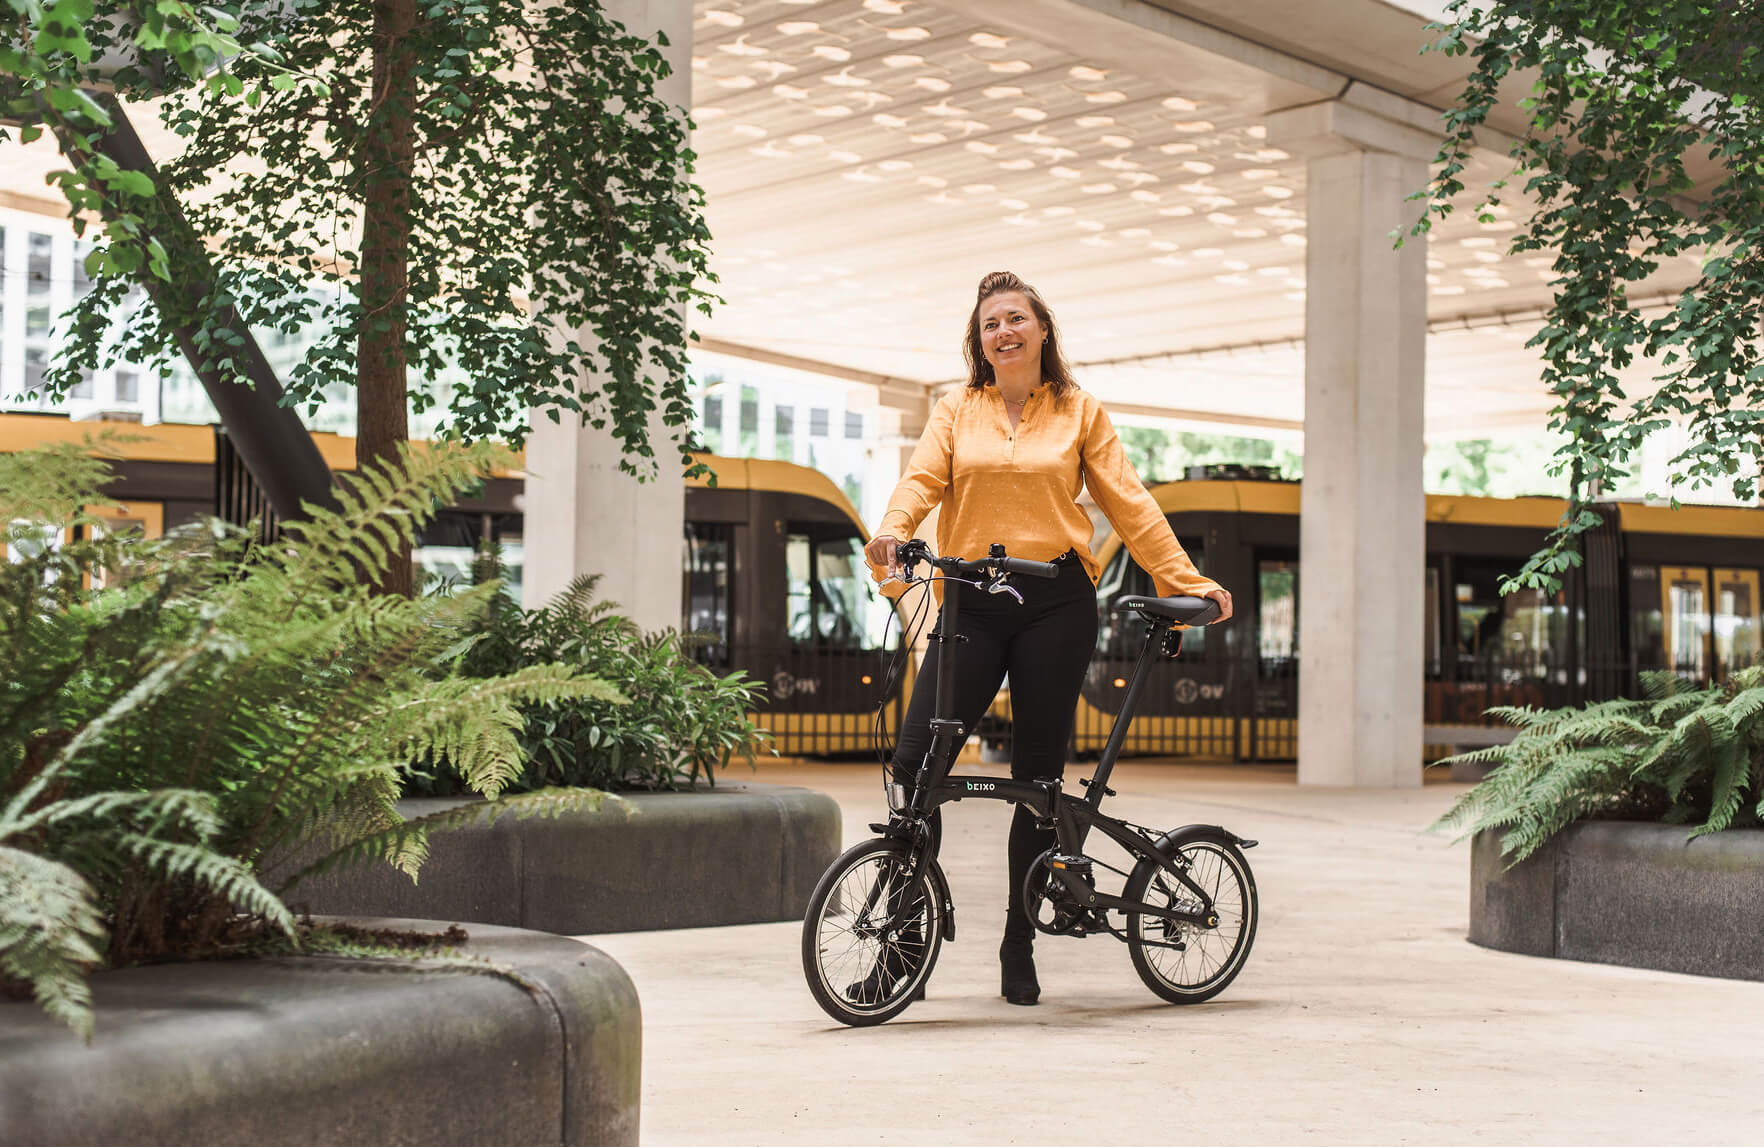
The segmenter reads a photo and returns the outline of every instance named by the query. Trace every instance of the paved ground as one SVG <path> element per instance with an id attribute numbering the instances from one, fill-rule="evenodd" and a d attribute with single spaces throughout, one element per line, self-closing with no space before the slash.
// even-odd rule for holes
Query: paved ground
<path id="1" fill-rule="evenodd" d="M 1249 854 L 1261 888 L 1262 926 L 1246 970 L 1218 1001 L 1190 1008 L 1164 1006 L 1134 976 L 1124 945 L 1108 937 L 1040 940 L 1041 1007 L 1012 1007 L 998 998 L 997 943 L 1003 915 L 1005 805 L 972 801 L 947 810 L 944 858 L 957 907 L 958 941 L 945 947 L 925 1001 L 884 1027 L 853 1031 L 829 1022 L 801 981 L 796 923 L 590 937 L 629 969 L 643 997 L 645 1144 L 1160 1144 L 1560 1144 L 1759 1143 L 1764 1112 L 1764 985 L 1490 953 L 1465 941 L 1468 851 L 1422 830 L 1464 787 L 1444 784 L 1395 793 L 1298 788 L 1287 769 L 1132 765 L 1116 770 L 1117 813 L 1159 828 L 1197 821 L 1219 823 L 1263 843 Z M 833 794 L 845 809 L 847 842 L 861 838 L 883 804 L 872 767 L 771 767 L 754 779 L 807 785 Z"/>

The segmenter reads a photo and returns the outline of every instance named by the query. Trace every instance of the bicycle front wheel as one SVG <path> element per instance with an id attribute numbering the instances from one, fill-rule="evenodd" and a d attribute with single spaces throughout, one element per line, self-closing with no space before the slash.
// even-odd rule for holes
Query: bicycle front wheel
<path id="1" fill-rule="evenodd" d="M 809 901 L 802 933 L 802 962 L 809 989 L 820 1007 L 839 1022 L 853 1026 L 879 1025 L 904 1011 L 930 976 L 946 930 L 933 860 L 913 879 L 911 850 L 901 841 L 877 838 L 849 848 L 823 875 Z"/>
<path id="2" fill-rule="evenodd" d="M 1127 913 L 1127 941 L 1135 969 L 1147 987 L 1164 1000 L 1177 1004 L 1201 1003 L 1221 993 L 1241 970 L 1254 940 L 1259 913 L 1255 880 L 1234 838 L 1216 828 L 1196 826 L 1171 834 L 1167 853 L 1212 900 L 1219 924 L 1213 928 L 1136 913 Z M 1200 906 L 1192 891 L 1151 860 L 1142 859 L 1134 868 L 1124 888 L 1123 898 L 1156 906 L 1191 910 Z"/>

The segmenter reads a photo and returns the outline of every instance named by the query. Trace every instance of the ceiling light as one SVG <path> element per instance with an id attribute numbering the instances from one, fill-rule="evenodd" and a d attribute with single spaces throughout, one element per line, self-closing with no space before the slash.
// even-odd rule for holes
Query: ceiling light
<path id="1" fill-rule="evenodd" d="M 862 156 L 856 153 L 844 150 L 835 150 L 828 153 L 829 158 L 843 164 L 854 164 L 862 162 Z"/>
<path id="2" fill-rule="evenodd" d="M 872 121 L 880 126 L 893 129 L 905 128 L 909 122 L 906 118 L 887 113 L 878 113 L 872 116 Z"/>
<path id="3" fill-rule="evenodd" d="M 710 9 L 705 12 L 701 18 L 708 24 L 724 27 L 738 27 L 744 23 L 744 18 L 737 13 L 728 10 Z"/>
<path id="4" fill-rule="evenodd" d="M 949 91 L 953 86 L 948 80 L 931 76 L 921 76 L 914 79 L 913 86 L 939 94 Z"/>
<path id="5" fill-rule="evenodd" d="M 1295 194 L 1292 189 L 1277 185 L 1267 185 L 1260 188 L 1261 193 L 1267 197 L 1279 200 L 1290 198 Z"/>
<path id="6" fill-rule="evenodd" d="M 905 10 L 906 4 L 901 0 L 863 0 L 863 7 L 867 10 L 884 14 L 899 14 Z"/>
<path id="7" fill-rule="evenodd" d="M 1301 248 L 1306 246 L 1308 241 L 1304 235 L 1293 233 L 1288 233 L 1280 236 L 1280 243 L 1288 246 Z"/>
<path id="8" fill-rule="evenodd" d="M 1116 122 L 1114 116 L 1102 115 L 1087 115 L 1075 118 L 1074 123 L 1079 127 L 1085 129 L 1091 129 L 1110 126 Z"/>
<path id="9" fill-rule="evenodd" d="M 1181 121 L 1172 123 L 1171 127 L 1175 130 L 1187 134 L 1195 134 L 1213 131 L 1215 126 L 1212 122 L 1203 120 Z"/>
<path id="10" fill-rule="evenodd" d="M 1492 248 L 1497 244 L 1494 238 L 1477 236 L 1465 238 L 1459 240 L 1460 245 L 1467 248 Z"/>
<path id="11" fill-rule="evenodd" d="M 1033 169 L 1036 165 L 1033 160 L 1025 158 L 1018 158 L 999 162 L 998 166 L 1002 169 L 1012 171 L 1021 171 Z"/>
<path id="12" fill-rule="evenodd" d="M 782 99 L 795 100 L 806 99 L 809 94 L 806 90 L 789 84 L 777 84 L 772 87 L 772 93 Z"/>
<path id="13" fill-rule="evenodd" d="M 1159 215 L 1167 217 L 1185 217 L 1190 216 L 1194 213 L 1193 208 L 1185 205 L 1177 205 L 1159 209 Z"/>
<path id="14" fill-rule="evenodd" d="M 882 161 L 877 164 L 877 168 L 891 173 L 910 169 L 913 165 L 911 161 L 895 158 Z"/>
<path id="15" fill-rule="evenodd" d="M 799 147 L 806 147 L 818 145 L 824 142 L 824 137 L 810 133 L 800 133 L 788 137 L 788 141 L 791 145 Z"/>
<path id="16" fill-rule="evenodd" d="M 1003 74 L 1019 74 L 1031 70 L 1032 66 L 1028 61 L 1022 60 L 992 61 L 988 66 L 991 71 Z"/>
<path id="17" fill-rule="evenodd" d="M 793 21 L 777 24 L 777 30 L 783 35 L 792 37 L 816 32 L 820 30 L 819 24 L 812 21 Z"/>
<path id="18" fill-rule="evenodd" d="M 1064 205 L 1058 205 L 1047 207 L 1042 209 L 1042 215 L 1049 217 L 1063 217 L 1072 215 L 1076 213 L 1076 209 L 1070 206 Z"/>
<path id="19" fill-rule="evenodd" d="M 1099 82 L 1107 77 L 1107 71 L 1083 65 L 1078 65 L 1070 68 L 1068 73 L 1071 78 L 1083 82 Z"/>
<path id="20" fill-rule="evenodd" d="M 1161 145 L 1159 149 L 1163 154 L 1170 155 L 1191 153 L 1199 151 L 1199 146 L 1191 143 L 1172 142 Z"/>
<path id="21" fill-rule="evenodd" d="M 757 80 L 750 76 L 742 75 L 721 78 L 717 82 L 720 87 L 735 90 L 745 90 L 757 86 Z"/>
<path id="22" fill-rule="evenodd" d="M 1162 106 L 1169 110 L 1186 112 L 1196 110 L 1198 104 L 1185 98 L 1173 96 L 1162 100 Z"/>
<path id="23" fill-rule="evenodd" d="M 758 125 L 742 123 L 731 126 L 730 130 L 734 133 L 749 138 L 758 139 L 763 138 L 768 134 L 768 130 Z"/>
<path id="24" fill-rule="evenodd" d="M 1019 106 L 1012 109 L 1010 114 L 1015 117 L 1033 123 L 1041 122 L 1048 118 L 1048 113 L 1039 109 L 1026 106 Z"/>
<path id="25" fill-rule="evenodd" d="M 926 174 L 917 177 L 917 184 L 938 188 L 943 188 L 948 186 L 948 180 L 942 177 Z"/>
<path id="26" fill-rule="evenodd" d="M 988 183 L 974 183 L 963 185 L 962 190 L 965 193 L 974 195 L 983 194 L 987 194 L 996 191 L 996 186 Z"/>
<path id="27" fill-rule="evenodd" d="M 1012 99 L 1021 97 L 1024 93 L 1022 89 L 1014 86 L 1001 85 L 997 86 L 990 86 L 984 89 L 983 94 L 990 99 Z"/>
<path id="28" fill-rule="evenodd" d="M 942 133 L 936 132 L 926 132 L 922 133 L 916 133 L 909 136 L 910 141 L 922 145 L 934 145 L 946 142 L 948 137 Z"/>
<path id="29" fill-rule="evenodd" d="M 1267 232 L 1264 229 L 1255 227 L 1233 230 L 1234 237 L 1245 239 L 1258 239 L 1266 236 Z"/>
<path id="30" fill-rule="evenodd" d="M 1142 227 L 1134 227 L 1121 230 L 1119 233 L 1123 238 L 1138 239 L 1149 237 L 1151 233 L 1149 229 Z"/>
<path id="31" fill-rule="evenodd" d="M 1261 140 L 1266 138 L 1267 131 L 1265 126 L 1261 125 L 1251 125 L 1245 129 L 1245 134 L 1254 139 Z"/>
<path id="32" fill-rule="evenodd" d="M 869 85 L 870 80 L 851 74 L 852 69 L 848 66 L 837 73 L 821 77 L 823 82 L 834 86 L 845 87 L 863 87 Z"/>
<path id="33" fill-rule="evenodd" d="M 1082 185 L 1080 189 L 1084 194 L 1108 194 L 1118 189 L 1114 183 L 1103 182 Z"/>
<path id="34" fill-rule="evenodd" d="M 925 63 L 924 58 L 920 56 L 907 54 L 885 56 L 882 61 L 885 66 L 894 69 L 920 66 Z"/>
<path id="35" fill-rule="evenodd" d="M 1127 97 L 1125 93 L 1117 90 L 1111 90 L 1086 94 L 1086 102 L 1097 104 L 1112 104 L 1125 101 Z"/>
<path id="36" fill-rule="evenodd" d="M 1049 169 L 1049 174 L 1061 179 L 1076 179 L 1081 177 L 1082 173 L 1075 169 L 1063 166 L 1056 166 Z"/>
<path id="37" fill-rule="evenodd" d="M 988 32 L 976 32 L 969 37 L 969 42 L 977 47 L 990 48 L 1005 48 L 1009 42 L 1008 38 Z"/>
<path id="38" fill-rule="evenodd" d="M 1133 141 L 1130 137 L 1119 135 L 1105 135 L 1100 137 L 1098 142 L 1106 146 L 1118 149 L 1127 149 L 1133 145 Z"/>
<path id="39" fill-rule="evenodd" d="M 765 48 L 747 44 L 747 34 L 744 34 L 731 43 L 717 46 L 719 51 L 727 54 L 746 57 L 751 56 L 762 56 L 766 54 Z"/>
<path id="40" fill-rule="evenodd" d="M 1133 200 L 1142 203 L 1152 203 L 1159 202 L 1161 198 L 1157 193 L 1150 191 L 1141 189 L 1132 191 L 1129 197 Z"/>
<path id="41" fill-rule="evenodd" d="M 985 141 L 973 140 L 964 144 L 964 149 L 970 153 L 988 155 L 995 155 L 999 149 L 999 145 Z"/>
<path id="42" fill-rule="evenodd" d="M 843 104 L 835 103 L 814 108 L 813 114 L 819 117 L 828 118 L 838 118 L 853 114 L 852 109 Z"/>
<path id="43" fill-rule="evenodd" d="M 910 26 L 887 30 L 886 37 L 891 40 L 907 42 L 923 40 L 929 38 L 931 34 L 928 29 L 917 26 Z"/>
<path id="44" fill-rule="evenodd" d="M 1196 249 L 1192 252 L 1195 256 L 1205 258 L 1215 258 L 1221 256 L 1223 253 L 1222 249 L 1215 247 L 1204 247 Z"/>
<path id="45" fill-rule="evenodd" d="M 1234 271 L 1241 271 L 1248 270 L 1250 265 L 1246 262 L 1235 259 L 1223 260 L 1222 265 L 1228 269 Z"/>
<path id="46" fill-rule="evenodd" d="M 943 118 L 966 116 L 968 110 L 949 104 L 946 99 L 934 105 L 927 106 L 923 109 L 927 114 Z"/>
<path id="47" fill-rule="evenodd" d="M 1092 233 L 1099 232 L 1106 229 L 1105 224 L 1095 220 L 1078 220 L 1075 225 L 1080 229 Z"/>
<path id="48" fill-rule="evenodd" d="M 1016 141 L 1028 146 L 1053 144 L 1058 142 L 1056 138 L 1043 132 L 1039 129 L 1032 129 L 1031 131 L 1015 134 L 1012 138 Z"/>
<path id="49" fill-rule="evenodd" d="M 1192 173 L 1204 175 L 1213 173 L 1216 169 L 1215 164 L 1197 160 L 1185 161 L 1180 165 L 1182 169 Z"/>
<path id="50" fill-rule="evenodd" d="M 1154 240 L 1149 245 L 1152 249 L 1164 252 L 1172 252 L 1180 249 L 1179 244 L 1166 240 Z"/>

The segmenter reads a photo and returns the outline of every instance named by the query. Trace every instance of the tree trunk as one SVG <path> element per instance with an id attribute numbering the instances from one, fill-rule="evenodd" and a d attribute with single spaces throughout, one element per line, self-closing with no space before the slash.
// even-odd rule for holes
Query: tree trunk
<path id="1" fill-rule="evenodd" d="M 363 315 L 358 337 L 357 429 L 357 466 L 395 461 L 399 446 L 409 438 L 406 347 L 408 270 L 414 134 L 411 111 L 415 99 L 411 35 L 417 23 L 416 0 L 374 0 L 372 105 L 360 156 L 365 209 L 361 250 L 360 287 Z M 411 552 L 405 545 L 379 580 L 380 592 L 409 595 L 413 589 Z"/>

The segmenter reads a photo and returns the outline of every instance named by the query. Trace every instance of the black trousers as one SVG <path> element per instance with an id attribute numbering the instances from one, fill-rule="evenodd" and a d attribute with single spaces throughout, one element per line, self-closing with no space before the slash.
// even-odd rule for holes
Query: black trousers
<path id="1" fill-rule="evenodd" d="M 953 653 L 955 714 L 966 729 L 973 729 L 1008 675 L 1011 690 L 1012 736 L 1011 776 L 1018 779 L 1052 779 L 1063 775 L 1076 703 L 1097 638 L 1096 591 L 1080 561 L 1068 553 L 1059 560 L 1060 576 L 1054 580 L 1015 576 L 1010 583 L 1024 595 L 1021 605 L 1008 595 L 989 595 L 956 583 L 944 583 L 945 593 L 961 593 L 959 625 L 963 641 L 932 642 L 911 697 L 893 761 L 896 780 L 910 783 L 930 746 L 929 720 L 934 716 L 937 666 L 944 653 Z M 1010 830 L 1006 937 L 1027 939 L 1033 932 L 1017 894 L 1032 862 L 1055 842 L 1054 832 L 1036 828 L 1034 815 L 1019 805 Z"/>

